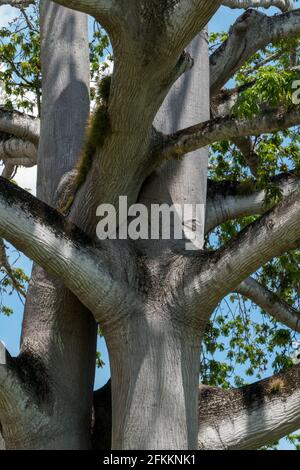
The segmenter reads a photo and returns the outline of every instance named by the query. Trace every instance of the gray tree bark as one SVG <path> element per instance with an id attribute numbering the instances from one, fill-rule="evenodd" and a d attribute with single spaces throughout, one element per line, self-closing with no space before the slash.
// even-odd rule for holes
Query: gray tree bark
<path id="1" fill-rule="evenodd" d="M 41 3 L 43 94 L 41 122 L 6 110 L 0 110 L 0 129 L 20 140 L 35 145 L 39 142 L 37 199 L 0 177 L 0 234 L 35 261 L 25 309 L 19 358 L 12 358 L 0 342 L 0 436 L 0 446 L 10 449 L 89 449 L 92 445 L 91 435 L 96 337 L 96 322 L 100 324 L 108 345 L 111 367 L 111 404 L 109 387 L 95 394 L 93 446 L 103 448 L 112 421 L 112 449 L 190 449 L 214 447 L 238 448 L 256 445 L 290 430 L 299 423 L 299 411 L 293 400 L 298 399 L 300 382 L 299 368 L 281 376 L 240 391 L 199 393 L 199 357 L 202 338 L 212 312 L 225 295 L 232 291 L 241 291 L 244 281 L 264 263 L 285 251 L 300 246 L 299 178 L 289 175 L 277 181 L 284 194 L 283 201 L 265 214 L 263 191 L 234 199 L 230 193 L 207 196 L 208 144 L 217 140 L 270 131 L 299 124 L 299 111 L 293 106 L 286 113 L 280 108 L 250 119 L 221 118 L 209 120 L 210 90 L 216 93 L 236 69 L 256 50 L 254 44 L 242 47 L 263 23 L 267 25 L 258 47 L 266 45 L 269 40 L 299 34 L 299 12 L 291 12 L 268 20 L 262 14 L 247 13 L 237 22 L 227 43 L 214 53 L 209 67 L 207 36 L 203 29 L 221 1 L 186 0 L 166 2 L 142 0 L 128 4 L 114 0 L 45 1 Z M 56 3 L 92 14 L 108 29 L 114 49 L 115 65 L 107 108 L 110 130 L 101 146 L 97 147 L 88 176 L 78 193 L 69 214 L 65 217 L 53 209 L 61 182 L 73 168 L 81 149 L 85 125 L 89 112 L 89 60 L 86 16 Z M 98 241 L 95 236 L 96 208 L 101 203 L 117 204 L 120 195 L 127 195 L 129 202 L 158 203 L 201 204 L 202 210 L 185 223 L 190 232 L 184 241 Z M 196 224 L 202 236 L 218 224 L 246 214 L 264 214 L 226 246 L 215 252 L 186 250 L 184 246 Z M 282 302 L 274 304 L 272 294 L 257 286 L 246 293 L 287 324 L 295 324 L 298 313 Z M 188 48 L 195 62 L 183 50 L 195 38 Z M 104 395 L 106 411 L 100 410 Z M 243 433 L 239 442 L 237 436 L 236 429 Z M 245 394 L 254 400 L 242 401 Z M 225 411 L 231 399 L 235 403 Z M 257 424 L 261 416 L 269 418 Z M 224 67 L 230 54 L 232 61 Z M 112 404 L 112 420 L 108 415 Z"/>

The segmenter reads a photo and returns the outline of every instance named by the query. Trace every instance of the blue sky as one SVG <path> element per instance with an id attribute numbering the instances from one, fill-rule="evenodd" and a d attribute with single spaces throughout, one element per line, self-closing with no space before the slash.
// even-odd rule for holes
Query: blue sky
<path id="1" fill-rule="evenodd" d="M 23 307 L 17 295 L 13 294 L 12 296 L 5 296 L 2 300 L 4 304 L 10 307 L 14 310 L 14 314 L 8 318 L 0 314 L 0 338 L 5 344 L 12 355 L 14 356 L 18 354 L 19 346 L 19 341 L 21 330 Z M 209 27 L 210 31 L 226 31 L 235 20 L 242 12 L 241 10 L 231 10 L 221 7 L 210 23 Z M 105 362 L 105 367 L 100 371 L 98 370 L 96 374 L 96 379 L 95 388 L 98 388 L 108 381 L 109 375 L 109 362 L 106 348 L 103 339 L 100 339 L 98 347 L 101 352 L 103 361 Z M 17 264 L 20 267 L 29 275 L 31 270 L 31 262 L 22 255 Z M 10 12 L 7 7 L 0 7 L 0 26 L 8 20 Z M 11 260 L 16 259 L 16 253 L 11 249 Z M 271 10 L 268 10 L 268 14 L 274 13 L 275 9 Z"/>

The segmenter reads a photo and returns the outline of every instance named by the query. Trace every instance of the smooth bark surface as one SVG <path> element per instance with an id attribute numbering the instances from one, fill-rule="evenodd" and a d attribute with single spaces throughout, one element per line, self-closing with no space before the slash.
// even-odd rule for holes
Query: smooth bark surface
<path id="1" fill-rule="evenodd" d="M 237 88 L 228 92 L 219 90 L 255 52 L 273 41 L 299 36 L 299 9 L 271 17 L 250 9 L 234 24 L 227 41 L 213 53 L 209 61 L 206 25 L 222 2 L 197 0 L 140 0 L 129 2 L 115 0 L 41 1 L 42 116 L 41 120 L 0 107 L 0 158 L 5 162 L 4 175 L 10 179 L 17 164 L 38 165 L 37 199 L 0 178 L 0 234 L 35 261 L 24 313 L 20 355 L 12 359 L 4 346 L 0 346 L 0 446 L 10 449 L 88 449 L 93 448 L 136 449 L 256 448 L 297 429 L 299 425 L 299 368 L 240 389 L 227 391 L 199 387 L 199 359 L 201 342 L 213 311 L 228 293 L 236 291 L 250 298 L 268 313 L 298 331 L 298 313 L 249 277 L 273 258 L 300 246 L 299 176 L 292 172 L 274 177 L 273 183 L 284 197 L 266 211 L 265 191 L 257 190 L 255 181 L 249 192 L 227 180 L 220 184 L 208 182 L 208 145 L 221 140 L 232 140 L 241 150 L 255 180 L 259 165 L 259 156 L 252 153 L 251 136 L 299 125 L 299 109 L 295 106 L 266 109 L 251 119 L 230 116 L 230 111 L 243 89 Z M 54 209 L 82 152 L 84 131 L 90 111 L 89 94 L 90 72 L 86 13 L 93 15 L 109 33 L 114 53 L 114 68 L 105 108 L 108 127 L 94 130 L 103 132 L 102 139 L 95 146 L 87 176 L 76 193 L 68 213 L 60 214 Z M 121 196 L 127 196 L 128 203 L 163 204 L 198 204 L 202 210 L 185 220 L 185 240 L 98 240 L 96 236 L 97 208 L 101 203 L 117 205 Z M 204 237 L 220 224 L 249 215 L 262 216 L 217 251 L 206 250 Z M 93 394 L 96 353 L 97 322 L 108 345 L 111 369 L 111 384 Z M 10 269 L 4 241 L 0 238 L 0 265 L 9 274 Z M 201 242 L 196 251 L 185 247 L 197 225 Z M 229 7 L 268 6 L 270 2 L 225 2 Z M 280 1 L 275 4 L 285 12 L 291 5 Z"/>
<path id="2" fill-rule="evenodd" d="M 177 317 L 177 313 L 174 308 L 170 310 L 169 300 L 162 291 L 159 295 L 160 305 L 145 303 L 143 312 L 132 312 L 122 328 L 123 345 L 108 333 L 107 338 L 111 361 L 113 417 L 112 446 L 117 449 L 195 449 L 197 445 L 197 397 L 199 370 L 198 361 L 202 331 L 191 328 L 186 331 Z M 208 117 L 209 112 L 207 35 L 205 31 L 196 38 L 189 48 L 189 52 L 195 61 L 193 69 L 185 74 L 176 84 L 166 99 L 154 123 L 160 131 L 170 131 Z M 200 159 L 198 151 L 184 162 L 168 164 L 159 172 L 151 176 L 142 188 L 138 202 L 146 203 L 150 207 L 150 203 L 202 204 L 205 208 L 207 172 L 207 149 L 202 149 Z M 155 276 L 155 263 L 160 263 L 160 256 L 174 246 L 175 240 L 170 242 L 144 243 L 139 244 L 141 252 L 153 256 L 153 266 L 148 264 L 147 268 Z M 204 233 L 204 209 L 203 219 L 198 221 Z M 170 255 L 166 255 L 165 262 L 169 262 Z M 146 289 L 152 291 L 151 284 Z M 176 402 L 172 401 L 172 397 L 176 397 Z"/>
<path id="3" fill-rule="evenodd" d="M 199 449 L 231 450 L 254 449 L 273 443 L 298 429 L 300 425 L 299 400 L 300 367 L 296 366 L 284 373 L 236 390 L 224 391 L 208 387 L 200 389 L 203 407 L 200 411 L 199 442 Z"/>

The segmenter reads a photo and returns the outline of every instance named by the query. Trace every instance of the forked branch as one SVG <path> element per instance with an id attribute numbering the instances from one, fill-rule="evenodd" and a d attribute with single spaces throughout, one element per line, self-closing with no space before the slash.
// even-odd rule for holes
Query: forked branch
<path id="1" fill-rule="evenodd" d="M 116 302 L 120 308 L 120 299 L 124 299 L 131 295 L 118 282 L 113 279 L 104 258 L 113 259 L 109 246 L 103 251 L 95 247 L 93 242 L 79 229 L 73 224 L 69 222 L 62 215 L 17 186 L 0 177 L 0 235 L 47 271 L 61 279 L 65 284 L 81 301 L 87 307 L 94 313 L 96 320 L 102 318 L 102 323 L 106 321 Z"/>

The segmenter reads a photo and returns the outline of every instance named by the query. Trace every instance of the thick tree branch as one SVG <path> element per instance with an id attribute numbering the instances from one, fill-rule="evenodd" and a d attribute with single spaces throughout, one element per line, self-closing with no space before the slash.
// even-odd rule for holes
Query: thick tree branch
<path id="1" fill-rule="evenodd" d="M 270 17 L 262 13 L 255 10 L 247 10 L 236 22 L 231 29 L 228 40 L 220 46 L 210 57 L 211 87 L 211 94 L 215 95 L 245 62 L 257 51 L 263 48 L 268 44 L 283 39 L 291 37 L 297 37 L 300 33 L 300 9 L 276 16 Z"/>
<path id="2" fill-rule="evenodd" d="M 265 380 L 234 390 L 222 390 L 210 387 L 200 387 L 199 433 L 198 437 L 199 449 L 231 450 L 258 449 L 265 445 L 270 444 L 291 433 L 297 431 L 300 427 L 300 366 L 296 366 L 283 373 Z"/>
<path id="3" fill-rule="evenodd" d="M 208 233 L 217 226 L 227 221 L 253 215 L 260 215 L 265 213 L 271 206 L 267 207 L 265 203 L 266 198 L 266 194 L 264 190 L 259 190 L 255 189 L 255 182 L 251 188 L 251 183 L 246 183 L 235 184 L 231 182 L 226 181 L 218 183 L 209 182 L 208 189 L 208 195 L 206 213 L 205 233 Z M 300 178 L 292 173 L 279 175 L 271 181 L 279 189 L 283 197 L 286 197 L 296 190 L 300 187 Z"/>
<path id="4" fill-rule="evenodd" d="M 222 2 L 224 6 L 226 6 L 232 9 L 238 9 L 242 8 L 246 9 L 251 8 L 265 8 L 276 7 L 282 11 L 285 12 L 293 9 L 294 5 L 293 0 L 223 0 Z"/>
<path id="5" fill-rule="evenodd" d="M 221 0 L 211 0 L 208 2 L 205 0 L 196 0 L 192 1 L 188 0 L 182 0 L 172 5 L 170 1 L 170 6 L 163 7 L 165 10 L 165 19 L 168 39 L 171 40 L 170 45 L 173 51 L 180 50 L 188 45 L 204 28 L 218 8 L 220 6 Z M 158 8 L 159 1 L 155 0 L 151 0 L 153 5 L 153 16 Z"/>
<path id="6" fill-rule="evenodd" d="M 85 13 L 90 15 L 97 19 L 102 25 L 104 27 L 110 32 L 111 27 L 115 28 L 116 24 L 120 25 L 120 20 L 122 20 L 122 14 L 124 20 L 124 14 L 126 10 L 122 11 L 122 3 L 124 3 L 117 0 L 53 0 L 57 4 L 71 9 Z M 126 4 L 127 10 L 129 6 Z"/>
<path id="7" fill-rule="evenodd" d="M 18 166 L 22 166 L 27 168 L 31 168 L 37 164 L 36 160 L 25 157 L 17 157 L 19 158 L 15 158 L 3 159 L 5 170 L 1 176 L 2 176 L 8 179 L 11 179 L 11 176 L 14 172 L 15 167 Z"/>
<path id="8" fill-rule="evenodd" d="M 200 273 L 195 279 L 192 288 L 194 297 L 198 298 L 200 288 L 201 294 L 200 302 L 205 302 L 206 308 L 213 309 L 219 301 L 259 268 L 273 258 L 293 248 L 300 238 L 300 189 L 297 189 L 280 204 L 243 230 L 226 245 L 209 256 L 207 262 L 201 264 Z"/>
<path id="9" fill-rule="evenodd" d="M 4 107 L 0 106 L 0 132 L 2 132 L 16 137 L 25 141 L 28 141 L 34 144 L 38 144 L 39 138 L 40 126 L 40 122 L 38 118 L 32 116 L 26 115 L 17 111 L 13 111 L 5 109 Z"/>
<path id="10" fill-rule="evenodd" d="M 87 13 L 91 11 L 102 11 L 102 10 L 106 11 L 110 10 L 121 2 L 118 0 L 77 0 L 59 0 L 54 2 L 68 8 L 81 11 Z"/>
<path id="11" fill-rule="evenodd" d="M 298 107 L 294 107 L 287 110 L 283 108 L 278 108 L 274 110 L 269 110 L 262 114 L 256 116 L 251 119 L 230 117 L 218 118 L 181 130 L 169 136 L 163 136 L 162 151 L 159 158 L 164 161 L 181 157 L 188 153 L 221 140 L 233 140 L 243 136 L 258 135 L 265 133 L 273 132 L 300 124 L 300 115 Z"/>
<path id="12" fill-rule="evenodd" d="M 11 163 L 22 165 L 27 167 L 36 165 L 37 161 L 37 147 L 32 143 L 28 141 L 24 141 L 16 138 L 10 138 L 6 140 L 0 141 L 0 160 L 7 161 L 11 161 Z M 19 159 L 21 163 L 16 163 Z"/>
<path id="13" fill-rule="evenodd" d="M 274 293 L 263 286 L 253 278 L 251 277 L 242 282 L 235 290 L 238 293 L 251 300 L 276 320 L 282 323 L 295 331 L 300 332 L 300 312 L 298 311 L 286 302 L 282 300 Z"/>
<path id="14" fill-rule="evenodd" d="M 199 387 L 199 425 L 198 442 L 200 450 L 256 449 L 269 444 L 299 429 L 300 425 L 300 411 L 299 407 L 300 391 L 300 366 L 295 366 L 286 372 L 254 384 L 237 389 L 227 390 L 204 386 Z M 111 386 L 110 381 L 94 394 L 95 419 L 93 433 L 93 440 L 96 449 L 106 450 L 110 449 L 111 423 Z"/>
<path id="15" fill-rule="evenodd" d="M 6 409 L 8 405 L 9 395 L 13 392 L 10 389 L 10 385 L 11 373 L 9 370 L 9 366 L 11 359 L 9 354 L 4 344 L 0 340 L 0 418 L 3 411 L 5 407 Z"/>
<path id="16" fill-rule="evenodd" d="M 117 307 L 118 315 L 121 308 L 120 304 L 123 300 L 122 308 L 126 306 L 126 298 L 130 298 L 130 293 L 111 277 L 109 269 L 104 260 L 106 255 L 110 260 L 113 256 L 113 252 L 108 253 L 109 247 L 104 250 L 96 249 L 91 241 L 86 237 L 84 233 L 75 226 L 67 221 L 63 216 L 25 191 L 4 179 L 0 177 L 0 235 L 10 242 L 47 271 L 61 279 L 65 284 L 81 301 L 87 307 L 94 313 L 95 318 L 103 324 L 112 310 Z M 119 260 L 119 255 L 115 257 Z"/>
<path id="17" fill-rule="evenodd" d="M 6 161 L 4 163 L 4 168 L 3 168 L 1 176 L 4 178 L 8 179 L 12 179 L 13 176 L 15 171 L 15 165 L 10 163 Z"/>
<path id="18" fill-rule="evenodd" d="M 211 102 L 211 118 L 217 118 L 229 116 L 231 113 L 232 109 L 237 102 L 241 93 L 254 85 L 255 81 L 250 82 L 235 88 L 229 89 L 222 89 L 219 93 L 212 97 Z"/>

